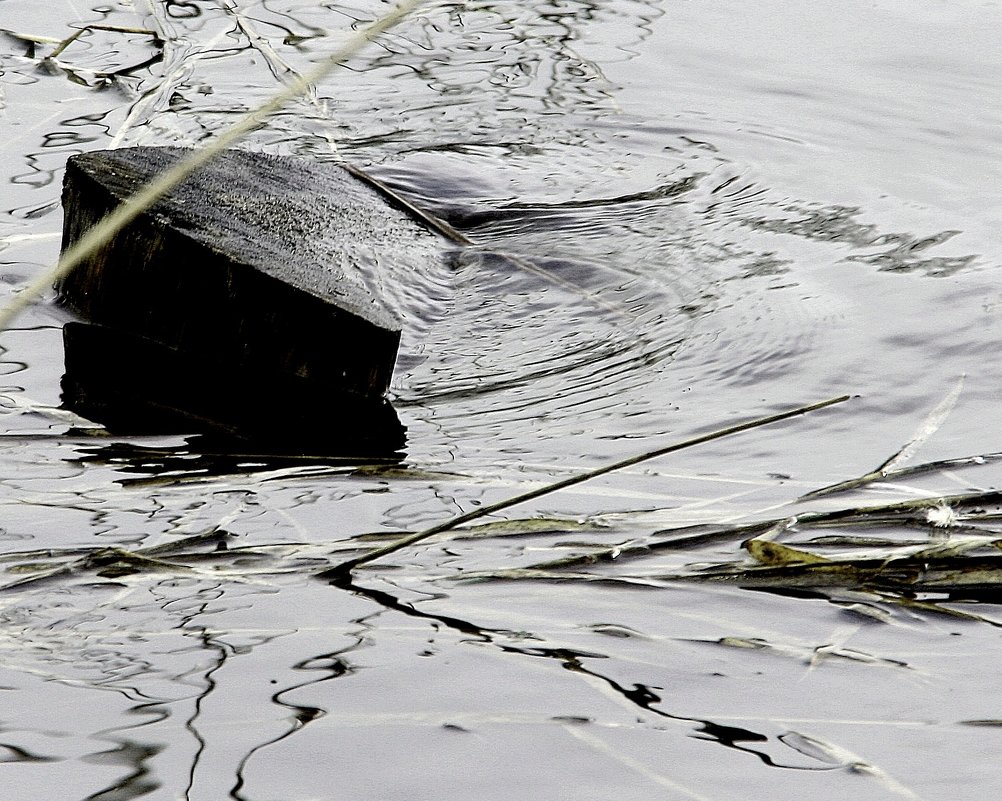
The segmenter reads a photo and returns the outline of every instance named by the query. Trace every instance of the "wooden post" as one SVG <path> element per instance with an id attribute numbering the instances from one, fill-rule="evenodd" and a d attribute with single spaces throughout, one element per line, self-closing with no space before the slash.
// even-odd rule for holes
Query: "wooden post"
<path id="1" fill-rule="evenodd" d="M 292 423 L 293 409 L 309 410 L 297 425 L 335 425 L 358 434 L 357 426 L 387 424 L 385 399 L 398 347 L 402 322 L 381 296 L 380 286 L 405 280 L 444 257 L 448 241 L 371 186 L 335 164 L 227 150 L 164 197 L 57 285 L 60 301 L 91 325 L 66 328 L 67 372 L 63 403 L 115 430 L 112 407 L 121 412 L 132 406 L 124 428 L 138 430 L 147 412 L 171 410 L 167 416 L 149 415 L 156 430 L 168 419 L 197 430 L 230 430 L 240 435 Z M 77 155 L 69 160 L 64 181 L 64 249 L 146 182 L 184 156 L 184 149 L 139 147 Z M 115 402 L 100 402 L 100 386 L 107 386 Z M 320 420 L 326 409 L 344 420 Z M 397 422 L 393 441 L 402 442 L 402 429 Z"/>

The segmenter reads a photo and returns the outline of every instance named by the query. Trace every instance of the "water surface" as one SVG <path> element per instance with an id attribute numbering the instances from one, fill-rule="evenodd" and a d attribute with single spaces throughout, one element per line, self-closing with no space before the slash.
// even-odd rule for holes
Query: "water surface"
<path id="1" fill-rule="evenodd" d="M 64 313 L 47 300 L 2 335 L 4 561 L 10 567 L 44 562 L 53 575 L 3 592 L 0 775 L 6 799 L 262 799 L 361 798 L 756 798 L 981 799 L 1002 788 L 993 665 L 1000 617 L 990 601 L 909 606 L 871 592 L 777 594 L 668 580 L 679 571 L 746 560 L 738 534 L 565 574 L 560 581 L 483 578 L 511 568 L 662 540 L 664 528 L 781 518 L 800 511 L 997 487 L 993 463 L 870 487 L 850 496 L 793 505 L 800 493 L 873 470 L 899 449 L 964 375 L 963 391 L 912 463 L 998 451 L 999 242 L 1000 10 L 998 3 L 740 3 L 527 1 L 505 3 L 430 3 L 248 139 L 247 148 L 359 164 L 462 230 L 477 246 L 394 299 L 408 321 L 391 397 L 409 431 L 405 462 L 392 469 L 244 461 L 217 476 L 192 458 L 170 462 L 139 447 L 183 447 L 183 439 L 95 439 L 56 416 Z M 70 154 L 123 145 L 198 145 L 337 47 L 350 27 L 387 9 L 381 2 L 142 2 L 85 6 L 0 0 L 3 204 L 0 216 L 0 281 L 8 298 L 58 256 L 61 168 Z M 497 518 L 551 520 L 430 541 L 372 563 L 343 589 L 310 576 L 395 531 L 414 530 L 560 477 L 744 419 L 844 393 L 855 399 L 823 412 L 681 452 L 509 510 Z M 96 547 L 151 548 L 217 530 L 209 545 L 122 569 L 77 561 Z M 53 44 L 89 23 L 133 29 L 87 31 L 52 60 Z M 876 533 L 895 539 L 941 536 L 888 526 Z"/>

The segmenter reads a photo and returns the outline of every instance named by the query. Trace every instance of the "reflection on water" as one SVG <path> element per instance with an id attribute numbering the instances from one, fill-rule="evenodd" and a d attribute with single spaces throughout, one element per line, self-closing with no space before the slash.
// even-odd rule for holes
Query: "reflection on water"
<path id="1" fill-rule="evenodd" d="M 229 454 L 179 437 L 107 438 L 58 410 L 61 311 L 40 304 L 3 335 L 0 371 L 3 518 L 0 761 L 6 798 L 162 799 L 277 798 L 353 797 L 744 798 L 830 797 L 980 799 L 998 789 L 996 728 L 954 724 L 991 721 L 996 618 L 990 604 L 896 603 L 870 591 L 788 598 L 724 586 L 671 584 L 658 575 L 744 559 L 738 538 L 720 534 L 729 523 L 782 519 L 800 493 L 872 469 L 901 447 L 963 372 L 967 388 L 922 449 L 928 460 L 992 451 L 999 382 L 991 345 L 999 335 L 996 218 L 997 12 L 989 7 L 850 3 L 848 7 L 525 0 L 518 2 L 433 2 L 252 134 L 247 147 L 361 164 L 475 242 L 391 301 L 409 319 L 391 393 L 410 435 L 404 464 L 292 463 L 261 454 Z M 3 0 L 0 58 L 3 139 L 0 280 L 7 296 L 57 256 L 61 170 L 69 154 L 122 145 L 197 145 L 335 49 L 349 28 L 378 16 L 385 4 L 264 0 L 112 3 L 93 8 Z M 373 563 L 340 588 L 311 577 L 377 543 L 583 469 L 748 416 L 845 392 L 862 397 L 826 413 L 688 451 L 511 510 L 510 516 L 558 521 L 445 535 Z M 868 488 L 860 503 L 997 485 L 997 466 L 988 463 Z M 512 568 L 600 555 L 606 568 L 565 570 L 559 581 L 509 582 L 484 578 Z M 692 530 L 667 547 L 663 530 L 712 523 L 713 538 Z M 658 549 L 652 563 L 634 567 L 638 553 Z"/>
<path id="2" fill-rule="evenodd" d="M 831 207 L 799 208 L 792 206 L 782 210 L 782 215 L 774 218 L 759 217 L 742 219 L 743 223 L 756 230 L 800 236 L 811 240 L 849 244 L 855 250 L 869 251 L 848 256 L 845 260 L 871 265 L 885 272 L 920 272 L 937 277 L 947 277 L 974 265 L 978 259 L 976 255 L 947 256 L 935 255 L 937 246 L 947 242 L 960 232 L 954 230 L 923 236 L 901 233 L 881 232 L 872 224 L 859 221 L 860 208 Z"/>

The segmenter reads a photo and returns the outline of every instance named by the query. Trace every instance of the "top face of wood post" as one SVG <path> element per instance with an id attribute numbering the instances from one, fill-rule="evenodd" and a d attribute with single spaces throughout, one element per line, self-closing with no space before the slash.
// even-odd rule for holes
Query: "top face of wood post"
<path id="1" fill-rule="evenodd" d="M 407 282 L 408 274 L 440 259 L 448 243 L 378 192 L 336 164 L 229 149 L 220 154 L 156 203 L 145 215 L 229 262 L 275 279 L 292 288 L 339 307 L 383 329 L 399 331 L 400 322 L 382 298 L 380 288 L 388 282 Z M 187 149 L 172 147 L 140 147 L 94 152 L 71 157 L 66 182 L 87 176 L 120 203 L 187 154 Z"/>

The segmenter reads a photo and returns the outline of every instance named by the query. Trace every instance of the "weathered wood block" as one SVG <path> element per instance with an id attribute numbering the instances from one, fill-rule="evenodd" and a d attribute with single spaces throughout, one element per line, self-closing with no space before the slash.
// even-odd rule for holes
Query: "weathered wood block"
<path id="1" fill-rule="evenodd" d="M 87 384 L 93 400 L 95 383 L 79 380 L 81 366 L 106 359 L 105 379 L 119 368 L 124 376 L 162 371 L 169 362 L 171 379 L 183 383 L 167 405 L 184 413 L 183 389 L 198 399 L 191 420 L 211 409 L 225 410 L 241 393 L 253 396 L 244 402 L 264 404 L 277 388 L 317 410 L 328 397 L 332 409 L 354 407 L 353 398 L 373 399 L 379 406 L 390 382 L 402 323 L 381 297 L 381 286 L 403 281 L 446 257 L 447 241 L 384 194 L 335 164 L 233 150 L 224 152 L 161 199 L 57 285 L 61 302 L 87 321 L 130 338 L 131 347 L 112 347 L 114 336 L 76 333 L 72 359 L 77 377 L 63 384 L 72 409 L 72 387 Z M 140 147 L 82 154 L 68 160 L 64 183 L 64 249 L 144 184 L 185 156 L 185 149 Z M 249 424 L 251 413 L 245 408 L 218 421 L 225 426 Z M 144 377 L 136 382 L 152 390 L 157 383 Z M 206 380 L 215 374 L 227 376 L 227 382 Z"/>

